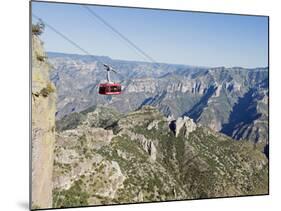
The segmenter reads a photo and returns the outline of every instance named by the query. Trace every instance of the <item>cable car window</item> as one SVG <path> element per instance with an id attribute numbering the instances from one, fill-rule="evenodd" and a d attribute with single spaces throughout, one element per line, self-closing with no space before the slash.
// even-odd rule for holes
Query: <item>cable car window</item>
<path id="1" fill-rule="evenodd" d="M 121 90 L 119 86 L 111 86 L 110 88 L 110 92 L 120 92 Z"/>
<path id="2" fill-rule="evenodd" d="M 106 87 L 100 87 L 99 90 L 99 92 L 106 92 Z"/>

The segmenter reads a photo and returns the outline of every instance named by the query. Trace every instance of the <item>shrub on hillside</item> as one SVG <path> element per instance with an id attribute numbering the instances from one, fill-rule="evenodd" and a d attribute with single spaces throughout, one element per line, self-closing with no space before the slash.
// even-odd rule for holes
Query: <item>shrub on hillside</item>
<path id="1" fill-rule="evenodd" d="M 41 35 L 43 32 L 45 28 L 45 24 L 41 21 L 37 22 L 39 23 L 33 24 L 32 25 L 32 34 L 35 35 Z"/>
<path id="2" fill-rule="evenodd" d="M 43 97 L 48 97 L 49 94 L 54 92 L 55 90 L 52 84 L 50 83 L 48 83 L 46 87 L 41 90 L 40 93 Z"/>
<path id="3" fill-rule="evenodd" d="M 39 55 L 35 56 L 37 57 L 37 60 L 42 62 L 46 60 L 44 59 L 48 58 L 45 56 Z"/>

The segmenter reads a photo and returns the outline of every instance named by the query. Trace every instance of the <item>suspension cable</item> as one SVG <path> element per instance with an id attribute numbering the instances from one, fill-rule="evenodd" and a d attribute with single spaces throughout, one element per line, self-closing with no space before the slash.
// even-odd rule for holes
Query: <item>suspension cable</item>
<path id="1" fill-rule="evenodd" d="M 124 35 L 118 30 L 109 23 L 99 15 L 95 12 L 89 7 L 85 5 L 82 6 L 92 15 L 92 16 L 96 18 L 100 21 L 112 31 L 116 34 L 122 39 L 125 41 L 131 46 L 138 52 L 142 55 L 152 63 L 158 66 L 158 67 L 160 66 L 158 62 L 155 60 L 143 50 L 134 43 L 128 38 Z"/>
<path id="2" fill-rule="evenodd" d="M 96 60 L 104 65 L 104 61 L 103 63 L 98 57 L 93 55 L 88 51 L 83 48 L 71 39 L 61 32 L 51 25 L 41 18 L 36 15 L 32 13 L 32 16 L 40 22 L 40 21 L 46 26 L 49 28 L 58 35 L 67 41 L 74 46 L 87 55 L 91 57 L 94 57 Z M 124 76 L 118 72 L 115 72 L 115 74 L 117 74 L 122 78 L 124 78 Z"/>
<path id="3" fill-rule="evenodd" d="M 98 57 L 93 55 L 88 51 L 83 48 L 75 42 L 65 35 L 58 30 L 54 27 L 41 18 L 36 15 L 32 13 L 32 16 L 40 22 L 40 20 L 43 24 L 49 28 L 58 35 L 60 36 L 74 46 L 87 55 L 93 57 L 101 63 L 104 64 Z"/>

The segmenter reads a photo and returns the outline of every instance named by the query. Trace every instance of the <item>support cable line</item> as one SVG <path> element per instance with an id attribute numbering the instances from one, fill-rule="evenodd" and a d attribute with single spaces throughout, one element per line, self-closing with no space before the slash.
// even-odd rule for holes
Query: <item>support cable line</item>
<path id="1" fill-rule="evenodd" d="M 151 61 L 146 58 L 148 57 L 146 57 L 130 44 L 125 40 L 119 36 L 117 36 L 114 32 L 113 34 L 111 29 L 107 27 L 108 32 L 111 32 L 112 34 L 113 35 L 121 42 L 127 46 L 129 48 L 135 53 L 139 56 L 145 61 L 151 63 Z M 95 20 L 95 17 L 92 17 L 92 14 L 88 14 L 91 15 L 88 17 L 93 18 L 92 20 L 93 22 L 98 20 Z M 98 21 L 100 25 L 103 25 L 104 27 L 104 23 L 100 21 Z M 87 11 L 86 11 L 87 13 L 89 12 Z"/>
<path id="2" fill-rule="evenodd" d="M 49 28 L 58 35 L 64 39 L 77 48 L 88 56 L 93 57 L 105 66 L 106 64 L 99 59 L 98 56 L 95 56 L 93 55 L 88 51 L 83 48 L 71 39 L 61 32 L 51 25 L 41 18 L 34 14 L 32 14 L 33 17 L 40 22 L 40 21 L 46 26 Z M 121 78 L 124 78 L 124 76 L 119 73 L 115 71 L 114 73 L 118 74 Z"/>
<path id="3" fill-rule="evenodd" d="M 157 62 L 150 56 L 135 44 L 120 32 L 105 20 L 91 9 L 88 6 L 84 5 L 83 7 L 94 17 L 98 19 L 100 21 L 106 26 L 120 38 L 124 41 L 140 55 L 153 64 L 151 65 L 156 65 L 159 69 L 160 65 L 158 62 Z M 37 14 L 32 13 L 32 16 L 37 20 L 42 23 L 62 38 L 64 39 L 88 56 L 93 57 L 101 63 L 104 64 L 102 65 L 106 68 L 108 75 L 110 71 L 111 71 L 119 75 L 124 79 L 124 76 L 119 73 L 115 71 L 113 71 L 114 69 L 108 65 L 102 62 L 98 57 L 93 55 L 75 42 L 67 36 L 58 30 L 50 24 L 41 18 L 36 15 Z M 108 83 L 112 83 L 109 80 Z M 118 84 L 116 85 L 120 86 L 122 85 Z M 106 84 L 108 85 L 106 86 L 112 86 L 110 85 Z M 133 84 L 135 83 L 133 80 Z"/>
<path id="4" fill-rule="evenodd" d="M 100 59 L 93 55 L 89 52 L 83 48 L 75 42 L 65 35 L 58 30 L 54 27 L 41 18 L 34 14 L 31 15 L 40 22 L 40 21 L 46 26 L 49 28 L 58 35 L 60 36 L 74 46 L 87 55 L 93 57 L 103 64 Z"/>
<path id="5" fill-rule="evenodd" d="M 108 95 L 116 95 L 121 94 L 122 89 L 121 84 L 115 83 L 111 81 L 110 82 L 110 77 L 109 75 L 110 71 L 121 76 L 123 79 L 123 75 L 120 74 L 114 69 L 110 66 L 109 65 L 102 62 L 98 57 L 93 55 L 89 52 L 83 48 L 75 42 L 62 33 L 54 27 L 34 14 L 31 15 L 40 22 L 42 22 L 42 23 L 53 31 L 67 41 L 83 52 L 87 55 L 93 57 L 101 63 L 102 63 L 105 68 L 106 68 L 107 74 L 107 83 L 101 84 L 99 84 L 99 94 Z"/>
<path id="6" fill-rule="evenodd" d="M 106 26 L 113 32 L 119 36 L 119 37 L 125 41 L 131 46 L 138 52 L 146 58 L 147 60 L 156 65 L 159 67 L 160 66 L 158 62 L 155 60 L 149 55 L 144 51 L 128 38 L 104 19 L 90 8 L 88 6 L 84 5 L 82 6 L 94 17 L 100 21 Z"/>

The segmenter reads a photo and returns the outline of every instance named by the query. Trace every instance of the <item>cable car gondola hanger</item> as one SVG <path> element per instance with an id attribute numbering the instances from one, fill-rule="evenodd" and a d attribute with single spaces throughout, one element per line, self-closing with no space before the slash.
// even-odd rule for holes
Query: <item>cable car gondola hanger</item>
<path id="1" fill-rule="evenodd" d="M 107 73 L 107 81 L 108 82 L 99 84 L 99 94 L 106 95 L 117 95 L 121 94 L 121 84 L 112 82 L 110 78 L 110 72 L 118 73 L 112 67 L 106 64 L 103 64 Z"/>
<path id="2" fill-rule="evenodd" d="M 99 20 L 113 32 L 125 41 L 147 60 L 155 65 L 160 66 L 158 62 L 157 62 L 150 56 L 125 36 L 100 16 L 97 14 L 90 8 L 88 6 L 84 5 L 84 7 L 91 15 Z M 98 87 L 99 88 L 98 93 L 102 95 L 118 95 L 122 93 L 122 87 L 120 83 L 115 83 L 110 80 L 110 72 L 112 72 L 118 74 L 117 71 L 107 64 L 105 64 L 101 61 L 100 61 L 103 65 L 104 66 L 106 71 L 107 71 L 107 82 L 105 83 L 100 83 Z M 80 46 L 75 42 L 62 33 L 52 26 L 34 14 L 32 14 L 33 17 L 42 22 L 42 23 L 64 39 L 73 45 L 81 51 L 87 55 L 93 57 L 93 55 L 86 50 Z M 99 60 L 97 57 L 94 58 Z"/>

